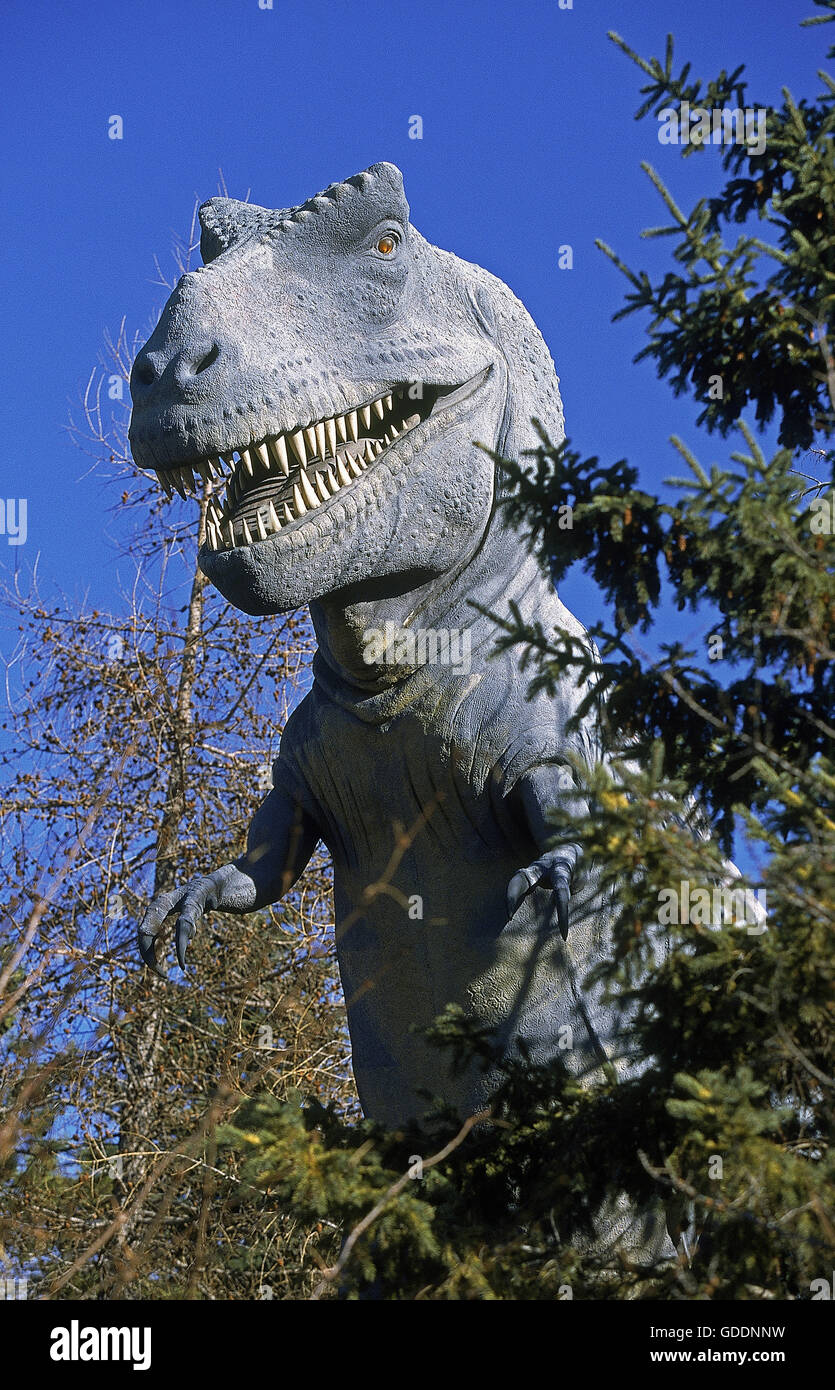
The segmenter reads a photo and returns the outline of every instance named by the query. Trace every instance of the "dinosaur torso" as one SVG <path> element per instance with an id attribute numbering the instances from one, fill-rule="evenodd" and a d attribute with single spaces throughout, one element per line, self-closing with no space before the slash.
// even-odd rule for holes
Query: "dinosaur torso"
<path id="1" fill-rule="evenodd" d="M 317 656 L 313 688 L 289 720 L 274 771 L 275 782 L 301 801 L 319 826 L 333 860 L 337 950 L 350 1027 L 355 1077 L 365 1112 L 391 1123 L 422 1112 L 420 1092 L 433 1089 L 465 1114 L 485 1105 L 494 1079 L 472 1069 L 459 1078 L 439 1077 L 440 1057 L 423 1039 L 423 1032 L 450 1002 L 497 1032 L 507 1050 L 521 1037 L 538 1061 L 550 1057 L 561 1027 L 570 1026 L 579 1044 L 586 1044 L 585 1024 L 576 1012 L 571 974 L 584 976 L 594 942 L 578 911 L 567 944 L 542 922 L 548 915 L 547 892 L 531 894 L 508 924 L 506 888 L 517 867 L 536 858 L 537 849 L 512 803 L 519 777 L 566 745 L 563 710 L 527 705 L 511 658 L 489 661 L 478 651 L 468 674 L 427 666 L 379 693 L 358 692 L 338 679 Z"/>
<path id="2" fill-rule="evenodd" d="M 523 618 L 582 637 L 583 629 L 561 602 L 536 560 L 524 551 L 497 508 L 465 564 L 403 599 L 319 600 L 310 605 L 319 644 L 312 688 L 287 724 L 274 770 L 275 783 L 306 806 L 333 858 L 337 950 L 352 1043 L 352 1065 L 364 1111 L 392 1125 L 422 1114 L 433 1095 L 466 1115 L 485 1107 L 498 1077 L 475 1064 L 457 1073 L 424 1032 L 449 1003 L 492 1031 L 504 1056 L 517 1055 L 520 1044 L 535 1061 L 547 1062 L 568 1038 L 560 1059 L 576 1074 L 593 1074 L 605 1046 L 612 1056 L 621 1052 L 620 1019 L 580 986 L 607 938 L 609 910 L 596 899 L 594 872 L 574 885 L 568 940 L 558 933 L 550 891 L 537 888 L 510 916 L 506 888 L 517 869 L 537 858 L 538 848 L 517 802 L 523 777 L 538 768 L 566 769 L 571 754 L 591 765 L 601 756 L 593 716 L 567 730 L 584 691 L 564 681 L 555 694 L 530 698 L 515 652 L 496 652 L 494 612 L 506 613 L 511 602 Z M 457 633 L 467 641 L 423 640 Z"/>

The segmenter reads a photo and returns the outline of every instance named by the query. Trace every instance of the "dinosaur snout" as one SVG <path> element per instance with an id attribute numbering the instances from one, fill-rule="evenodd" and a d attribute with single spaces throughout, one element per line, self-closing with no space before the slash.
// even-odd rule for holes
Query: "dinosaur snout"
<path id="1" fill-rule="evenodd" d="M 209 447 L 217 431 L 218 404 L 224 401 L 239 358 L 234 335 L 223 316 L 227 306 L 210 292 L 201 273 L 193 272 L 183 276 L 166 303 L 154 331 L 139 352 L 131 370 L 130 387 L 133 406 L 129 437 L 135 461 L 141 468 L 154 468 L 212 452 Z"/>
<path id="2" fill-rule="evenodd" d="M 155 468 L 216 451 L 210 448 L 215 436 L 219 403 L 225 402 L 238 358 L 234 344 L 225 336 L 216 314 L 208 315 L 189 297 L 175 292 L 153 333 L 135 358 L 129 381 L 133 406 L 129 437 L 135 461 L 142 468 Z"/>
<path id="3" fill-rule="evenodd" d="M 214 379 L 222 368 L 223 350 L 218 342 L 207 338 L 167 350 L 152 350 L 147 345 L 136 358 L 131 375 L 130 388 L 134 405 L 143 407 L 157 405 L 174 404 L 193 393 L 195 388 L 211 391 Z"/>

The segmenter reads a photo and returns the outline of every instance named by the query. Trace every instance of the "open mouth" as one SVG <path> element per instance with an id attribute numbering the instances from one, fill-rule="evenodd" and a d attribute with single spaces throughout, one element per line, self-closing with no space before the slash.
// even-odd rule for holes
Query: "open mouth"
<path id="1" fill-rule="evenodd" d="M 170 498 L 173 486 L 183 497 L 196 492 L 195 471 L 205 482 L 223 478 L 225 470 L 230 470 L 223 496 L 213 495 L 208 502 L 206 545 L 213 552 L 255 544 L 288 527 L 327 502 L 363 475 L 383 455 L 432 416 L 473 394 L 489 372 L 489 367 L 461 386 L 424 385 L 420 399 L 413 399 L 414 385 L 401 385 L 348 412 L 314 421 L 237 449 L 181 467 L 158 472 L 159 482 Z"/>

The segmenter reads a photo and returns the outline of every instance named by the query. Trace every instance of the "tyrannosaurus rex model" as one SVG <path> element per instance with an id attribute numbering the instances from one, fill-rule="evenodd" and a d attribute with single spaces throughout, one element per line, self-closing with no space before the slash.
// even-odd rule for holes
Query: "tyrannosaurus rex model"
<path id="1" fill-rule="evenodd" d="M 274 211 L 217 198 L 201 207 L 203 267 L 182 277 L 133 369 L 130 440 L 136 462 L 185 494 L 196 475 L 231 474 L 222 499 L 211 502 L 200 567 L 226 598 L 249 614 L 271 614 L 309 604 L 318 643 L 313 686 L 285 727 L 271 789 L 252 822 L 243 857 L 154 900 L 140 931 L 143 958 L 154 966 L 156 938 L 167 915 L 176 911 L 178 959 L 205 909 L 247 914 L 279 899 L 295 882 L 321 839 L 333 858 L 338 958 L 347 1006 L 357 1088 L 366 1114 L 391 1125 L 421 1114 L 431 1093 L 470 1115 L 487 1101 L 496 1076 L 477 1067 L 453 1076 L 443 1051 L 426 1043 L 421 1031 L 452 1001 L 493 1031 L 506 1056 L 523 1044 L 536 1062 L 560 1056 L 577 1075 L 590 1076 L 606 1057 L 624 1053 L 622 1020 L 582 989 L 583 978 L 607 946 L 610 913 L 576 844 L 552 847 L 547 815 L 564 793 L 571 754 L 592 764 L 599 756 L 596 726 L 565 727 L 584 693 L 567 680 L 554 697 L 526 698 L 526 683 L 512 654 L 495 655 L 495 625 L 478 610 L 507 611 L 510 602 L 545 627 L 584 631 L 559 601 L 548 574 L 502 517 L 500 473 L 478 440 L 508 458 L 540 442 L 530 421 L 536 415 L 554 442 L 564 435 L 554 362 L 528 313 L 502 281 L 426 241 L 411 224 L 400 171 L 382 162 L 292 209 Z"/>

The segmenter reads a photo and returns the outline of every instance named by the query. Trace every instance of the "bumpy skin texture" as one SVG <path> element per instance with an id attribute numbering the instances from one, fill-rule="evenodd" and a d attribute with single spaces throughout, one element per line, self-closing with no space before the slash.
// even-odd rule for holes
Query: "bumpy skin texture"
<path id="1" fill-rule="evenodd" d="M 477 1069 L 453 1077 L 443 1052 L 427 1046 L 419 1032 L 451 1001 L 494 1029 L 507 1055 L 523 1044 L 538 1061 L 559 1056 L 575 1074 L 592 1077 L 606 1055 L 628 1068 L 626 1021 L 581 985 L 609 941 L 610 912 L 577 845 L 552 846 L 547 816 L 570 781 L 569 753 L 591 763 L 601 756 L 592 719 L 569 736 L 565 725 L 583 693 L 566 680 L 553 698 L 528 699 L 517 656 L 494 653 L 495 626 L 474 607 L 506 613 L 512 600 L 527 619 L 581 633 L 543 569 L 501 517 L 501 475 L 476 440 L 514 459 L 538 443 L 533 416 L 556 442 L 564 431 L 554 362 L 527 311 L 499 278 L 424 241 L 411 224 L 400 172 L 381 163 L 297 208 L 271 211 L 216 198 L 201 208 L 203 268 L 182 277 L 134 368 L 131 442 L 138 465 L 162 472 L 334 415 L 408 383 L 471 390 L 430 414 L 331 499 L 264 539 L 200 553 L 203 571 L 232 603 L 252 614 L 276 613 L 309 603 L 318 642 L 313 685 L 284 730 L 272 789 L 253 821 L 243 858 L 152 903 L 141 932 L 143 955 L 153 964 L 157 935 L 168 912 L 176 912 L 179 960 L 204 908 L 246 913 L 276 900 L 295 882 L 320 838 L 333 858 L 337 945 L 359 1093 L 365 1114 L 392 1125 L 422 1114 L 428 1096 L 441 1096 L 467 1115 L 487 1103 L 496 1078 Z M 469 631 L 470 669 L 410 660 L 366 662 L 365 634 L 390 622 L 402 630 Z M 633 1215 L 609 1213 L 600 1241 L 623 1237 Z"/>

